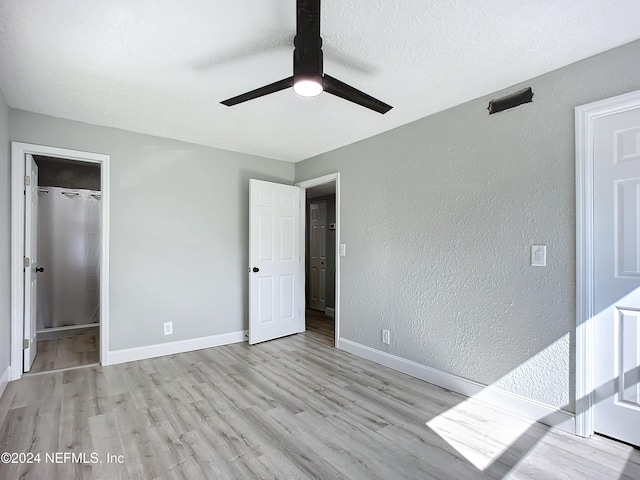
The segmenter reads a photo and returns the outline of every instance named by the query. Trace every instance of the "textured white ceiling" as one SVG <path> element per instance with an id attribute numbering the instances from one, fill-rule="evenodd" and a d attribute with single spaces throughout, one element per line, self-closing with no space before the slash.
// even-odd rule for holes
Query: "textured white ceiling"
<path id="1" fill-rule="evenodd" d="M 395 107 L 383 116 L 325 93 L 312 99 L 298 97 L 290 89 L 234 107 L 222 106 L 219 101 L 292 75 L 292 43 L 295 32 L 295 0 L 39 0 L 3 0 L 0 4 L 0 86 L 10 107 L 283 160 L 297 161 L 349 144 L 628 42 L 640 38 L 640 0 L 380 0 L 322 0 L 322 28 L 325 72 Z"/>

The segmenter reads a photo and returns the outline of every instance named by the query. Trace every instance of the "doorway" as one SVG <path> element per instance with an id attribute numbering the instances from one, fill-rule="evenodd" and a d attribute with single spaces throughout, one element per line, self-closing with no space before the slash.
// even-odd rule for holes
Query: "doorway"
<path id="1" fill-rule="evenodd" d="M 38 283 L 36 303 L 36 343 L 35 356 L 32 364 L 23 366 L 23 372 L 38 373 L 99 364 L 99 327 L 100 321 L 99 272 L 100 254 L 101 168 L 99 164 L 75 161 L 39 155 L 32 155 L 38 169 L 37 180 L 37 245 Z"/>
<path id="2" fill-rule="evenodd" d="M 334 318 L 335 314 L 335 212 L 335 181 L 306 189 L 306 204 L 305 212 L 306 218 L 305 241 L 306 248 L 305 275 L 305 301 L 306 305 L 305 316 L 306 329 L 312 330 L 322 334 L 321 338 L 333 338 L 335 334 Z"/>
<path id="3" fill-rule="evenodd" d="M 640 195 L 640 91 L 576 108 L 577 275 L 576 382 L 576 432 L 585 437 L 598 432 L 640 447 L 640 431 L 636 428 L 640 420 Z"/>
<path id="4" fill-rule="evenodd" d="M 305 203 L 304 207 L 305 217 L 304 227 L 305 251 L 305 328 L 321 334 L 321 338 L 326 338 L 328 342 L 337 347 L 339 343 L 339 299 L 340 231 L 340 210 L 339 173 L 329 175 L 298 183 L 298 186 L 305 189 Z"/>
<path id="5" fill-rule="evenodd" d="M 11 299 L 11 380 L 19 379 L 26 372 L 35 373 L 86 366 L 106 359 L 108 340 L 108 239 L 109 216 L 108 201 L 109 156 L 44 146 L 12 142 L 12 236 L 11 259 L 12 278 Z"/>
<path id="6" fill-rule="evenodd" d="M 250 345 L 305 331 L 307 327 L 316 328 L 312 324 L 320 314 L 325 324 L 322 329 L 327 332 L 330 325 L 332 333 L 325 335 L 331 345 L 339 347 L 339 304 L 340 267 L 339 254 L 328 266 L 324 257 L 326 270 L 332 272 L 334 286 L 328 290 L 333 294 L 335 306 L 327 312 L 326 299 L 322 305 L 323 310 L 308 318 L 307 302 L 305 298 L 307 254 L 306 240 L 308 229 L 306 194 L 312 188 L 322 186 L 322 196 L 334 198 L 335 221 L 331 227 L 335 231 L 332 249 L 343 254 L 344 248 L 337 249 L 340 236 L 340 202 L 339 173 L 298 183 L 294 186 L 253 179 L 249 181 L 249 321 L 248 341 Z M 312 197 L 317 199 L 318 190 L 312 192 Z"/>

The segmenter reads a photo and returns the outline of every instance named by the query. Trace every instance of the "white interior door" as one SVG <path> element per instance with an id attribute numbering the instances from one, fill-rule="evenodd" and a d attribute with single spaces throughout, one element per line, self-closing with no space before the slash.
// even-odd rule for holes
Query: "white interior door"
<path id="1" fill-rule="evenodd" d="M 326 266 L 327 224 L 327 201 L 315 202 L 310 204 L 309 221 L 309 308 L 320 310 L 324 312 L 326 307 Z"/>
<path id="2" fill-rule="evenodd" d="M 304 331 L 303 294 L 300 223 L 301 219 L 300 202 L 300 188 L 296 187 L 251 179 L 250 184 L 249 271 L 250 278 L 249 335 L 249 343 L 253 344 Z"/>
<path id="3" fill-rule="evenodd" d="M 37 256 L 38 234 L 38 167 L 31 155 L 26 155 L 26 169 L 28 181 L 25 182 L 25 257 L 29 259 L 29 265 L 25 267 L 24 279 L 25 283 L 24 310 L 24 355 L 23 366 L 24 372 L 29 372 L 37 353 L 37 335 L 36 331 L 37 313 L 37 285 L 38 263 Z"/>
<path id="4" fill-rule="evenodd" d="M 594 127 L 594 273 L 595 339 L 595 431 L 640 446 L 640 108 L 595 119 Z"/>

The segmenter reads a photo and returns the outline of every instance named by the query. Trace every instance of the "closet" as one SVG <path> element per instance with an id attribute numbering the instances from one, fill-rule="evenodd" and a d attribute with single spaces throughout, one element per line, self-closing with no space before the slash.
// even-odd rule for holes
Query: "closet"
<path id="1" fill-rule="evenodd" d="M 99 294 L 101 217 L 100 165 L 48 157 L 34 156 L 38 169 L 38 264 L 43 269 L 38 275 L 37 306 L 37 354 L 30 373 L 37 373 L 99 363 L 99 326 L 100 298 Z"/>

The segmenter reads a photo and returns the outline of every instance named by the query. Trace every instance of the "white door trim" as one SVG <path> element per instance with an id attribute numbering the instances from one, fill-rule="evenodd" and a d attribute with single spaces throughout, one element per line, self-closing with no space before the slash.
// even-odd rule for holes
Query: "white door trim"
<path id="1" fill-rule="evenodd" d="M 301 234 L 302 239 L 306 238 L 307 219 L 306 208 L 306 189 L 321 185 L 335 181 L 336 193 L 336 201 L 335 205 L 336 211 L 335 258 L 335 347 L 340 349 L 340 337 L 339 333 L 340 321 L 340 254 L 340 212 L 340 173 L 335 173 L 296 183 L 297 186 L 303 189 L 300 198 L 302 212 L 305 212 L 303 218 L 305 220 L 300 222 Z M 305 281 L 306 255 L 306 242 L 302 241 L 301 243 L 302 267 L 301 278 L 303 283 Z M 304 285 L 302 285 L 304 291 Z"/>
<path id="2" fill-rule="evenodd" d="M 100 283 L 100 358 L 102 363 L 106 365 L 108 348 L 109 296 L 109 191 L 109 155 L 100 154 L 18 142 L 11 142 L 11 351 L 10 380 L 21 379 L 23 367 L 22 358 L 23 317 L 24 293 L 23 270 L 24 242 L 24 222 L 25 210 L 24 199 L 25 155 L 28 154 L 62 158 L 100 164 L 101 168 L 102 221 Z"/>
<path id="3" fill-rule="evenodd" d="M 594 121 L 598 118 L 640 107 L 640 90 L 630 93 L 576 107 L 575 112 L 576 139 L 575 143 L 576 153 L 576 395 L 576 434 L 582 436 L 590 436 L 594 434 L 594 403 L 593 392 L 595 387 L 593 378 L 594 366 L 593 362 L 595 350 L 594 341 L 594 322 L 590 320 L 594 317 L 593 251 L 593 163 Z"/>

